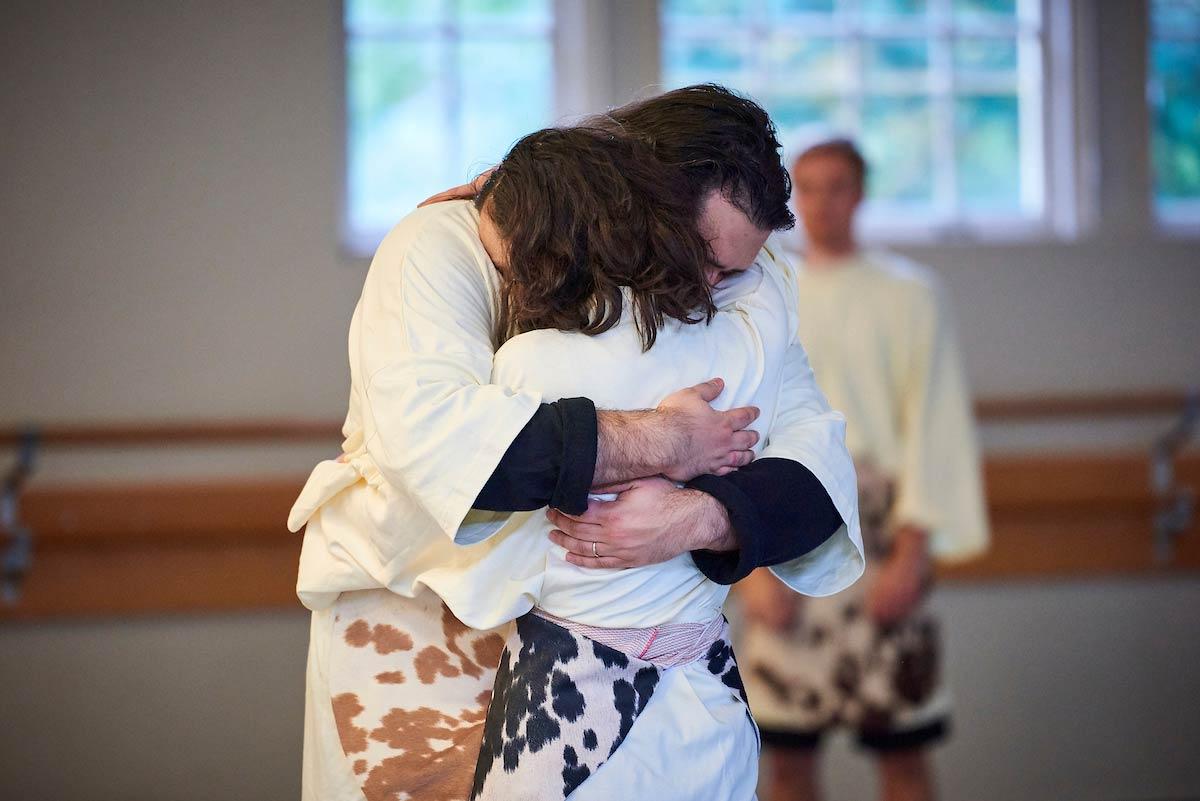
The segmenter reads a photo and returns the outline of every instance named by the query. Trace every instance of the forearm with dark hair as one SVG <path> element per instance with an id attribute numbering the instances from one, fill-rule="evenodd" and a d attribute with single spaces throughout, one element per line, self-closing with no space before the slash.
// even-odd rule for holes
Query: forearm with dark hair
<path id="1" fill-rule="evenodd" d="M 598 486 L 660 474 L 670 465 L 678 461 L 680 448 L 686 448 L 688 443 L 682 438 L 671 435 L 663 424 L 664 413 L 654 410 L 616 411 L 598 410 L 597 415 L 598 447 L 592 486 Z"/>
<path id="2" fill-rule="evenodd" d="M 475 501 L 474 508 L 497 511 L 519 511 L 551 506 L 569 514 L 580 514 L 587 509 L 587 492 L 591 487 L 655 475 L 668 470 L 692 444 L 685 417 L 671 410 L 598 411 L 587 398 L 573 398 L 542 405 L 515 439 Z"/>

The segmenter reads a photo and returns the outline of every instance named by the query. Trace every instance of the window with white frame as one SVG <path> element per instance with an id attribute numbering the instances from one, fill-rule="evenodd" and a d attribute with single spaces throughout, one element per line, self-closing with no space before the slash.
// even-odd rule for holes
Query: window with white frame
<path id="1" fill-rule="evenodd" d="M 1154 208 L 1159 221 L 1171 225 L 1200 226 L 1200 0 L 1152 0 L 1150 7 L 1150 40 L 1148 44 L 1148 91 Z"/>
<path id="2" fill-rule="evenodd" d="M 343 240 L 353 252 L 369 253 L 392 225 L 428 195 L 466 181 L 472 174 L 498 162 L 511 144 L 524 134 L 549 124 L 554 119 L 554 0 L 344 0 L 346 152 Z"/>
<path id="3" fill-rule="evenodd" d="M 872 168 L 863 220 L 868 230 L 898 236 L 977 229 L 1031 231 L 1048 227 L 1049 176 L 1044 168 L 1046 147 L 1045 28 L 1040 0 L 662 0 L 662 70 L 666 87 L 714 80 L 758 99 L 769 111 L 790 154 L 814 136 L 849 133 L 860 143 Z"/>

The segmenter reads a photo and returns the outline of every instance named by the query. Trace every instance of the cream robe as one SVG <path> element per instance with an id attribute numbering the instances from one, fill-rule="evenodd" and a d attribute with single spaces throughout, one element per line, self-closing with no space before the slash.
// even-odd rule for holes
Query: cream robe
<path id="1" fill-rule="evenodd" d="M 987 548 L 988 530 L 980 472 L 979 452 L 961 360 L 940 286 L 930 270 L 896 255 L 870 251 L 831 269 L 800 269 L 800 334 L 821 387 L 833 405 L 847 415 L 847 445 L 856 459 L 869 459 L 898 482 L 893 520 L 917 524 L 931 531 L 931 551 L 941 560 L 962 560 L 977 555 Z"/>
<path id="2" fill-rule="evenodd" d="M 768 436 L 761 453 L 801 461 L 821 480 L 847 524 L 814 552 L 773 569 L 791 587 L 813 595 L 836 593 L 864 571 L 853 467 L 843 444 L 844 422 L 817 390 L 803 350 L 795 340 L 794 273 L 767 248 L 752 273 L 733 283 L 747 304 L 767 278 L 780 294 L 773 314 L 744 307 L 726 309 L 715 327 L 667 325 L 647 358 L 637 381 L 628 381 L 614 360 L 595 372 L 590 359 L 577 357 L 570 364 L 588 367 L 577 376 L 541 374 L 527 385 L 534 363 L 519 351 L 574 341 L 583 351 L 604 341 L 539 331 L 513 341 L 511 362 L 497 354 L 498 373 L 518 387 L 489 384 L 492 363 L 491 328 L 498 289 L 495 272 L 476 236 L 477 214 L 469 203 L 447 203 L 417 211 L 395 228 L 378 250 L 351 325 L 352 404 L 344 427 L 346 460 L 318 465 L 288 519 L 293 531 L 307 523 L 298 584 L 301 600 L 316 612 L 310 656 L 305 763 L 305 797 L 355 797 L 355 781 L 344 765 L 334 764 L 341 755 L 329 701 L 325 612 L 344 591 L 382 589 L 415 598 L 428 586 L 443 596 L 457 617 L 479 629 L 512 619 L 546 598 L 556 612 L 596 625 L 631 626 L 713 617 L 727 590 L 704 579 L 686 554 L 660 566 L 628 571 L 580 571 L 568 565 L 544 535 L 548 527 L 540 513 L 511 515 L 469 513 L 470 503 L 539 402 L 564 394 L 583 394 L 616 408 L 652 405 L 670 391 L 721 373 L 731 384 L 715 405 L 723 408 L 753 400 L 764 408 Z M 655 696 L 659 714 L 643 715 L 616 757 L 571 797 L 605 797 L 639 778 L 673 790 L 660 798 L 691 798 L 709 791 L 734 799 L 753 795 L 755 742 L 739 700 L 698 666 L 672 671 Z M 641 357 L 629 325 L 610 332 L 608 345 Z M 689 736 L 672 745 L 662 732 L 682 730 Z M 685 756 L 710 756 L 701 770 Z"/>
<path id="3" fill-rule="evenodd" d="M 307 524 L 299 567 L 298 595 L 309 609 L 327 608 L 344 591 L 386 588 L 405 596 L 415 595 L 424 577 L 464 558 L 452 544 L 478 543 L 497 531 L 508 516 L 470 515 L 471 504 L 510 444 L 543 400 L 542 392 L 492 385 L 492 328 L 498 296 L 498 276 L 478 238 L 478 214 L 469 201 L 457 201 L 417 209 L 390 232 L 376 253 L 350 326 L 351 404 L 344 426 L 343 460 L 319 463 L 289 514 L 288 527 L 295 532 Z M 805 351 L 793 334 L 783 354 L 777 408 L 761 456 L 789 458 L 804 464 L 821 482 L 847 524 L 813 552 L 772 569 L 786 584 L 807 595 L 829 595 L 851 584 L 863 572 L 854 469 L 844 445 L 845 418 L 831 410 L 814 381 Z M 788 264 L 767 248 L 759 258 L 785 280 L 794 277 Z M 728 409 L 732 393 L 724 392 L 714 405 Z M 660 333 L 658 347 L 669 347 L 670 329 Z M 672 329 L 687 335 L 691 325 Z"/>

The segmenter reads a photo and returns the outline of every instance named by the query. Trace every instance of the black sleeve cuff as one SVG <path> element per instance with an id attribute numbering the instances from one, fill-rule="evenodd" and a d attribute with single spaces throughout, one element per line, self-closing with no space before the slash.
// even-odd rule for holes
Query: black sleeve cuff
<path id="1" fill-rule="evenodd" d="M 720 584 L 732 584 L 759 567 L 781 564 L 808 553 L 829 539 L 844 523 L 822 483 L 806 468 L 796 461 L 778 458 L 763 458 L 725 477 L 707 475 L 698 477 L 686 486 L 710 494 L 726 508 L 732 526 L 739 541 L 740 550 L 731 552 L 693 551 L 692 556 L 699 569 L 710 579 Z"/>
<path id="2" fill-rule="evenodd" d="M 592 401 L 586 398 L 568 398 L 556 402 L 562 423 L 562 448 L 557 482 L 548 505 L 569 514 L 581 514 L 588 509 L 588 492 L 594 478 L 598 453 L 598 426 L 596 409 Z"/>
<path id="3" fill-rule="evenodd" d="M 473 508 L 492 511 L 527 511 L 551 505 L 571 514 L 580 514 L 587 509 L 587 493 L 594 474 L 597 455 L 597 422 L 594 404 L 586 398 L 572 398 L 541 405 L 509 446 L 501 460 L 475 499 Z"/>

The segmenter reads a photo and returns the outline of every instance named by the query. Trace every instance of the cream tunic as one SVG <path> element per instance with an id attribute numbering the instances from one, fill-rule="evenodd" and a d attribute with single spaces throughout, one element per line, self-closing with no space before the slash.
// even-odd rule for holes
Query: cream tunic
<path id="1" fill-rule="evenodd" d="M 941 560 L 967 559 L 987 549 L 988 531 L 980 473 L 978 448 L 961 361 L 940 287 L 929 269 L 889 253 L 864 253 L 830 269 L 800 270 L 800 336 L 821 386 L 833 405 L 847 415 L 847 445 L 856 459 L 869 459 L 898 482 L 893 520 L 923 526 L 931 532 L 931 551 Z"/>

